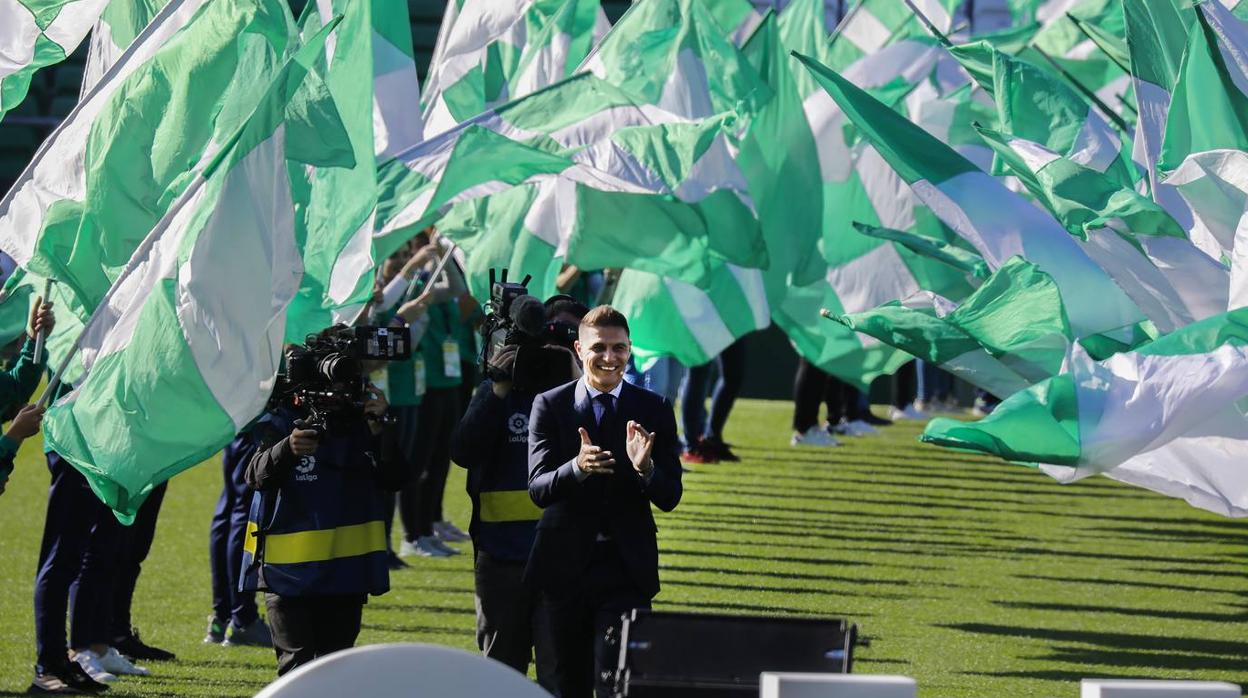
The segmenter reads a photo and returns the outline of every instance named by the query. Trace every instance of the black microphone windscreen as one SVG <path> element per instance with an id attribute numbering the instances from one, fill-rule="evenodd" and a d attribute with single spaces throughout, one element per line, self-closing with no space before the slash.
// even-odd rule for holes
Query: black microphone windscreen
<path id="1" fill-rule="evenodd" d="M 517 297 L 512 301 L 510 311 L 511 318 L 516 327 L 526 334 L 534 337 L 542 335 L 545 324 L 545 306 L 534 296 L 525 294 Z"/>

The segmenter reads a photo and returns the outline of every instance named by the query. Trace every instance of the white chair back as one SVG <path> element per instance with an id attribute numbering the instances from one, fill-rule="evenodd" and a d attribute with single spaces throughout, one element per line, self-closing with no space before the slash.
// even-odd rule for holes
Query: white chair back
<path id="1" fill-rule="evenodd" d="M 512 668 L 476 654 L 443 646 L 419 643 L 401 643 L 358 647 L 323 657 L 282 677 L 259 692 L 255 698 L 354 698 L 366 696 L 370 698 L 476 698 L 480 696 L 505 696 L 509 698 L 552 698 L 548 692 Z"/>

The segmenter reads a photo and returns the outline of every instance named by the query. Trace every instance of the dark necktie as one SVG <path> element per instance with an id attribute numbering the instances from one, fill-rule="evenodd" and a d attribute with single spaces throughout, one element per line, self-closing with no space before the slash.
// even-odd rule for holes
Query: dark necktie
<path id="1" fill-rule="evenodd" d="M 601 405 L 602 411 L 600 418 L 598 420 L 598 424 L 600 428 L 614 421 L 615 413 L 615 397 L 609 393 L 601 393 L 594 398 Z"/>

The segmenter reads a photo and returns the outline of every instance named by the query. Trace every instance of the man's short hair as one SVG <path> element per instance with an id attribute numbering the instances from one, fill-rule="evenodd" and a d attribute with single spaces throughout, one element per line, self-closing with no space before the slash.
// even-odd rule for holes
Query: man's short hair
<path id="1" fill-rule="evenodd" d="M 622 328 L 626 334 L 630 334 L 629 328 L 626 317 L 619 311 L 608 305 L 601 305 L 592 309 L 581 319 L 580 328 L 595 328 L 600 329 L 610 327 Z"/>

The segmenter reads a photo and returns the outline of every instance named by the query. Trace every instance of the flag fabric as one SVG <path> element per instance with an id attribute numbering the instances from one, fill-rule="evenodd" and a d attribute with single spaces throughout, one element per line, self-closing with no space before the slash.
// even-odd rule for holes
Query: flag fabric
<path id="1" fill-rule="evenodd" d="M 1160 332 L 1169 332 L 1194 321 L 1223 312 L 1227 306 L 1230 279 L 1226 267 L 1201 252 L 1187 238 L 1181 227 L 1158 205 L 1129 188 L 1122 187 L 1103 174 L 1062 157 L 1039 144 L 981 128 L 981 133 L 1037 200 L 1061 222 L 1083 250 L 1116 282 Z"/>
<path id="2" fill-rule="evenodd" d="M 1137 179 L 1129 150 L 1122 137 L 1083 97 L 1053 74 L 1026 61 L 1012 57 L 987 45 L 980 44 L 967 47 L 952 47 L 949 52 L 961 61 L 978 83 L 995 100 L 997 128 L 1016 137 L 1037 143 L 1075 163 L 1103 174 L 1123 187 L 1133 187 Z M 994 168 L 994 174 L 1001 174 L 1000 166 Z"/>
<path id="3" fill-rule="evenodd" d="M 835 321 L 940 367 L 995 395 L 1010 395 L 1039 381 L 1057 375 L 1074 340 L 1059 289 L 1050 276 L 1020 258 L 1011 258 L 960 304 L 928 291 L 863 312 L 834 316 Z"/>
<path id="4" fill-rule="evenodd" d="M 0 204 L 0 247 L 22 266 L 40 276 L 52 276 L 79 298 L 88 312 L 99 302 L 146 232 L 255 105 L 264 91 L 264 78 L 274 73 L 285 55 L 293 21 L 282 3 L 271 0 L 173 0 L 148 25 L 105 77 L 48 138 Z"/>
<path id="5" fill-rule="evenodd" d="M 295 231 L 295 205 L 287 172 L 287 158 L 307 149 L 299 140 L 311 134 L 320 139 L 346 136 L 324 92 L 298 93 L 331 28 L 331 24 L 297 52 L 278 74 L 253 112 L 201 170 L 148 235 L 86 327 L 80 347 L 87 374 L 77 387 L 50 407 L 44 422 L 45 441 L 84 474 L 93 491 L 127 523 L 153 487 L 215 453 L 262 411 L 272 387 L 284 341 L 284 310 L 298 287 L 302 269 Z M 283 119 L 286 113 L 305 122 L 297 129 Z"/>
<path id="6" fill-rule="evenodd" d="M 1236 274 L 1241 267 L 1237 259 L 1245 250 L 1235 251 L 1240 222 L 1248 207 L 1248 101 L 1248 27 L 1217 2 L 1200 4 L 1197 23 L 1193 25 L 1180 76 L 1173 93 L 1157 169 L 1163 174 L 1162 185 L 1174 186 L 1194 216 L 1193 240 L 1213 256 L 1232 260 Z"/>
<path id="7" fill-rule="evenodd" d="M 880 154 L 928 207 L 983 257 L 990 267 L 997 268 L 1012 256 L 1021 256 L 1052 276 L 1067 303 L 1071 323 L 1076 337 L 1125 330 L 1143 319 L 1139 309 L 1085 253 L 1055 220 L 978 168 L 944 144 L 814 60 L 804 56 L 800 58 Z M 1076 298 L 1098 298 L 1098 304 L 1069 303 Z"/>
<path id="8" fill-rule="evenodd" d="M 1227 516 L 1248 516 L 1248 473 L 1242 465 L 1248 454 L 1248 421 L 1241 406 L 1248 387 L 1248 309 L 1238 309 L 1194 323 L 1129 352 L 1096 362 L 1079 348 L 1073 350 L 1068 371 L 1006 398 L 989 416 L 973 424 L 944 418 L 930 422 L 921 440 L 943 446 L 979 451 L 1022 463 L 1035 464 L 1060 481 L 1068 482 L 1099 474 L 1182 499 L 1200 508 Z"/>
<path id="9" fill-rule="evenodd" d="M 1146 3 L 1124 3 L 1125 35 L 1130 56 L 1130 70 L 1138 107 L 1138 117 L 1135 137 L 1136 159 L 1146 167 L 1149 186 L 1154 198 L 1161 201 L 1161 195 L 1157 166 L 1173 91 L 1177 82 L 1185 48 L 1188 42 L 1188 31 L 1195 19 L 1195 12 L 1189 8 L 1181 10 L 1173 0 L 1159 0 Z"/>
<path id="10" fill-rule="evenodd" d="M 528 42 L 520 56 L 514 75 L 509 82 L 508 94 L 512 98 L 522 97 L 572 76 L 580 65 L 611 28 L 599 0 L 566 0 Z"/>
<path id="11" fill-rule="evenodd" d="M 7 0 L 0 4 L 0 79 L 0 119 L 25 98 L 33 76 L 39 69 L 62 61 L 72 53 L 86 36 L 108 4 L 109 0 Z"/>
<path id="12" fill-rule="evenodd" d="M 718 263 L 713 269 L 706 289 L 676 279 L 633 269 L 623 269 L 611 304 L 628 317 L 635 359 L 639 368 L 643 371 L 660 356 L 671 356 L 685 366 L 698 366 L 709 362 L 740 337 L 771 325 L 770 312 L 762 271 Z"/>
<path id="13" fill-rule="evenodd" d="M 91 32 L 80 95 L 89 94 L 130 45 L 166 4 L 167 0 L 112 0 L 105 6 Z"/>
<path id="14" fill-rule="evenodd" d="M 1103 103 L 1120 114 L 1126 111 L 1123 107 L 1131 81 L 1126 71 L 1100 49 L 1095 41 L 1087 36 L 1071 17 L 1076 17 L 1082 24 L 1099 28 L 1102 33 L 1116 37 L 1125 36 L 1125 23 L 1121 0 L 1053 0 L 1039 7 L 1036 14 L 1041 27 L 1030 43 L 1018 56 L 1037 64 L 1047 64 L 1050 58 L 1072 84 L 1094 95 Z"/>
<path id="15" fill-rule="evenodd" d="M 437 220 L 442 231 L 463 244 L 470 259 L 473 247 L 506 236 L 510 243 L 486 245 L 501 252 L 520 235 L 537 236 L 553 254 L 584 268 L 631 267 L 668 274 L 705 287 L 715 260 L 752 268 L 766 265 L 766 252 L 745 184 L 732 160 L 725 118 L 691 122 L 634 101 L 616 88 L 587 73 L 487 112 L 400 155 L 405 170 L 383 182 L 383 208 L 379 210 L 378 255 L 387 255 L 420 228 Z M 498 205 L 471 205 L 465 202 L 527 183 L 533 188 Z M 459 201 L 465 207 L 457 213 L 447 209 Z M 546 269 L 523 269 L 541 278 Z"/>
<path id="16" fill-rule="evenodd" d="M 406 4 L 400 0 L 335 0 L 307 6 L 302 22 L 304 35 L 310 35 L 337 14 L 344 18 L 327 41 L 324 66 L 319 68 L 350 136 L 353 164 L 349 167 L 310 167 L 291 175 L 299 180 L 300 201 L 298 223 L 304 266 L 301 289 L 292 301 L 287 316 L 288 338 L 298 343 L 308 334 L 340 322 L 351 323 L 372 296 L 375 262 L 373 236 L 379 193 L 378 168 L 398 167 L 391 156 L 420 142 L 421 131 L 418 114 L 419 95 Z"/>

